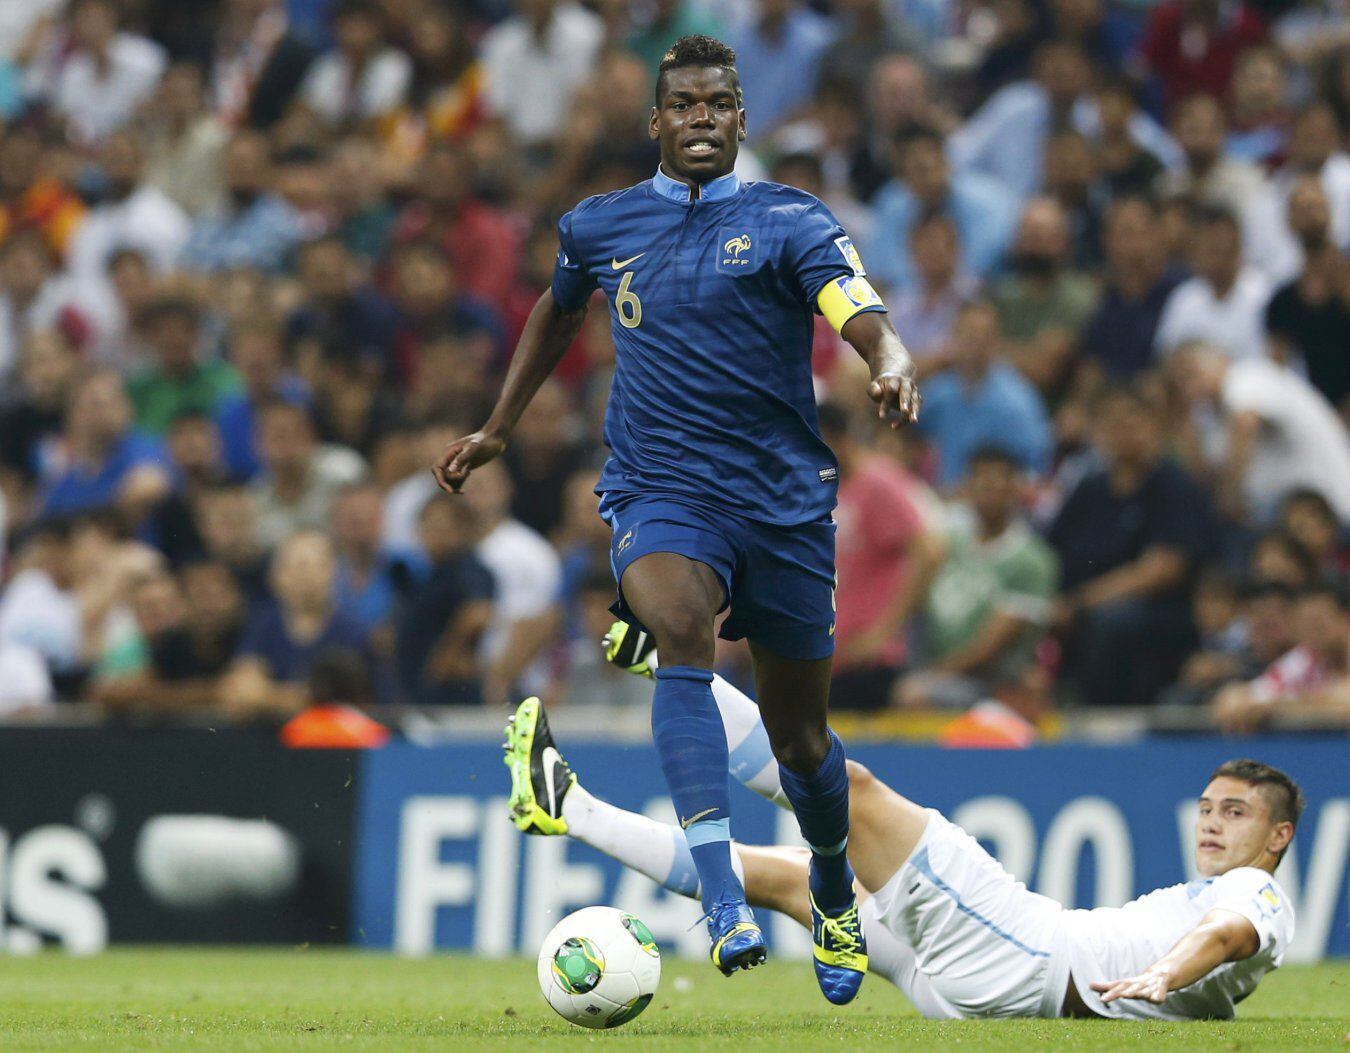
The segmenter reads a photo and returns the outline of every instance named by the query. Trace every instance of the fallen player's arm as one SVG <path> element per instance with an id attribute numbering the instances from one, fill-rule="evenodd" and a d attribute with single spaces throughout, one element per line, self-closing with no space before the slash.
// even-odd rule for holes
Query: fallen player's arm
<path id="1" fill-rule="evenodd" d="M 483 429 L 449 444 L 433 468 L 433 474 L 441 488 L 449 492 L 458 492 L 471 471 L 499 455 L 505 447 L 507 437 L 542 384 L 549 376 L 579 333 L 588 309 L 586 303 L 576 309 L 569 309 L 555 301 L 551 289 L 543 293 L 531 311 L 513 356 L 496 406 Z"/>
<path id="2" fill-rule="evenodd" d="M 917 420 L 921 400 L 915 380 L 915 364 L 883 309 L 880 298 L 863 276 L 847 276 L 827 283 L 818 295 L 817 304 L 828 321 L 869 365 L 871 378 L 868 395 L 878 404 L 878 415 L 884 420 L 892 410 L 901 415 L 891 422 L 893 427 Z"/>
<path id="3" fill-rule="evenodd" d="M 1139 976 L 1110 982 L 1092 983 L 1091 989 L 1100 994 L 1105 1004 L 1121 998 L 1146 1000 L 1158 1004 L 1162 1003 L 1170 992 L 1184 988 L 1201 979 L 1221 964 L 1245 959 L 1256 953 L 1260 946 L 1259 935 L 1250 920 L 1233 911 L 1217 908 L 1210 912 L 1165 955 Z"/>

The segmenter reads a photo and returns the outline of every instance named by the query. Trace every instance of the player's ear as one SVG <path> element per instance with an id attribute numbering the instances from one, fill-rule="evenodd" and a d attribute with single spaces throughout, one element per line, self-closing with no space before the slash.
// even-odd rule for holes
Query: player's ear
<path id="1" fill-rule="evenodd" d="M 659 139 L 659 109 L 654 105 L 651 110 L 649 121 L 649 138 L 653 140 Z"/>
<path id="2" fill-rule="evenodd" d="M 1276 824 L 1267 842 L 1267 851 L 1274 855 L 1278 855 L 1288 847 L 1294 836 L 1294 825 L 1287 821 Z"/>
<path id="3" fill-rule="evenodd" d="M 747 139 L 746 111 L 743 107 L 739 109 L 738 118 L 738 141 L 742 142 Z"/>

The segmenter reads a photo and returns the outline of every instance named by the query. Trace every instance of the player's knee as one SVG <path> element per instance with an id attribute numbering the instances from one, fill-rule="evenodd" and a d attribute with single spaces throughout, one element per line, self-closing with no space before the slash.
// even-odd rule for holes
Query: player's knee
<path id="1" fill-rule="evenodd" d="M 822 733 L 817 733 L 810 729 L 797 728 L 790 736 L 777 741 L 771 741 L 776 756 L 781 765 L 801 775 L 811 775 L 819 770 L 829 752 L 830 744 L 828 737 Z"/>
<path id="2" fill-rule="evenodd" d="M 846 761 L 846 769 L 851 797 L 856 797 L 861 794 L 865 794 L 871 790 L 872 786 L 876 781 L 875 777 L 866 766 L 855 760 L 850 759 Z"/>
<path id="3" fill-rule="evenodd" d="M 658 617 L 646 622 L 656 640 L 663 665 L 684 665 L 711 666 L 715 644 L 713 620 L 695 604 L 676 603 L 665 605 Z"/>

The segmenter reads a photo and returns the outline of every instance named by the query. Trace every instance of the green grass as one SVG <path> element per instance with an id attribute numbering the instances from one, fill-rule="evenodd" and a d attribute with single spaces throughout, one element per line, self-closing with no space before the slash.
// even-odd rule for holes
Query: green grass
<path id="1" fill-rule="evenodd" d="M 882 1050 L 1115 1051 L 1164 1049 L 1218 1051 L 1343 1050 L 1350 1024 L 1350 962 L 1279 970 L 1243 1005 L 1242 1019 L 1231 1023 L 1121 1025 L 1096 1021 L 1034 1021 L 931 1023 L 918 1019 L 898 991 L 873 978 L 856 1004 L 842 1012 L 821 1001 L 806 963 L 779 963 L 724 981 L 705 964 L 666 960 L 662 988 L 650 1009 L 636 1022 L 616 1032 L 591 1032 L 569 1026 L 554 1015 L 537 992 L 532 961 L 487 962 L 457 955 L 414 961 L 352 951 L 117 950 L 97 958 L 75 959 L 51 954 L 28 958 L 0 958 L 0 1051 L 141 1051 L 393 1051 L 562 1050 L 603 1046 L 617 1050 Z"/>

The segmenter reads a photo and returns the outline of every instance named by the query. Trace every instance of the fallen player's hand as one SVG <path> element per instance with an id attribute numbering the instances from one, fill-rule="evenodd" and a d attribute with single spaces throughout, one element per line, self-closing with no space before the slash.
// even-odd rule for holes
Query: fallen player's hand
<path id="1" fill-rule="evenodd" d="M 922 399 L 913 375 L 894 372 L 886 372 L 880 374 L 869 383 L 868 394 L 878 405 L 878 415 L 883 421 L 894 411 L 900 415 L 891 420 L 891 427 L 898 428 L 902 423 L 916 423 Z"/>
<path id="2" fill-rule="evenodd" d="M 473 470 L 495 459 L 505 448 L 505 440 L 494 433 L 479 431 L 449 443 L 432 468 L 432 473 L 439 487 L 448 493 L 458 493 Z"/>
<path id="3" fill-rule="evenodd" d="M 1112 982 L 1100 982 L 1091 984 L 1091 989 L 1101 995 L 1103 1003 L 1109 1003 L 1117 999 L 1131 999 L 1142 1000 L 1157 1004 L 1163 1003 L 1169 992 L 1168 978 L 1165 973 L 1149 971 L 1136 977 Z"/>

